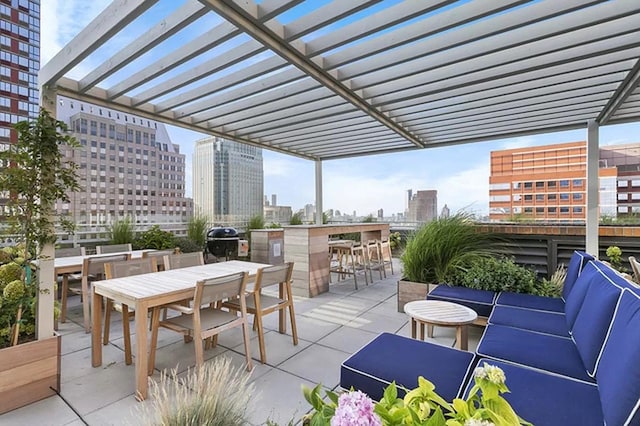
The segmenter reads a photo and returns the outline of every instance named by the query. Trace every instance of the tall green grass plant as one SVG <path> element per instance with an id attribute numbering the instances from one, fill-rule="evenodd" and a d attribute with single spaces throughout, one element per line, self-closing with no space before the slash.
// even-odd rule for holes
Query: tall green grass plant
<path id="1" fill-rule="evenodd" d="M 114 220 L 108 228 L 109 238 L 111 244 L 126 244 L 133 243 L 135 237 L 134 224 L 128 216 L 124 218 Z"/>
<path id="2" fill-rule="evenodd" d="M 207 232 L 209 228 L 209 221 L 207 217 L 202 215 L 195 215 L 188 221 L 187 234 L 188 238 L 198 245 L 203 249 L 206 243 L 206 238 Z"/>

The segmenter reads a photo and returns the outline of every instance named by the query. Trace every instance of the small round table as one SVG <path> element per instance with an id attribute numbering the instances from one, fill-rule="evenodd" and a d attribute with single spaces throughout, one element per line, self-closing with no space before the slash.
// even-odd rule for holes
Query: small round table
<path id="1" fill-rule="evenodd" d="M 456 327 L 456 347 L 463 350 L 468 350 L 468 334 L 467 325 L 474 322 L 477 318 L 477 313 L 468 307 L 454 303 L 442 301 L 428 300 L 420 300 L 407 303 L 404 307 L 404 311 L 411 319 L 412 338 L 416 338 L 416 325 L 420 324 L 420 339 L 424 341 L 424 325 L 428 325 L 428 336 L 433 338 L 433 325 Z"/>

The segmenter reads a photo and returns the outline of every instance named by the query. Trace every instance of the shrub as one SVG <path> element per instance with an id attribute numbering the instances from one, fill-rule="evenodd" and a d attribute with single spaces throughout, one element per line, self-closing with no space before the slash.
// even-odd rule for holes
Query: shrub
<path id="1" fill-rule="evenodd" d="M 494 234 L 478 231 L 470 215 L 465 213 L 459 213 L 450 217 L 436 219 L 422 226 L 408 239 L 404 252 L 401 257 L 403 265 L 404 277 L 410 281 L 425 283 L 445 283 L 456 271 L 464 271 L 474 262 L 480 259 L 492 256 L 495 252 L 497 239 Z"/>
<path id="2" fill-rule="evenodd" d="M 115 219 L 112 223 L 108 228 L 109 238 L 111 244 L 126 244 L 133 243 L 135 238 L 134 225 L 129 217 L 126 217 L 122 219 Z"/>
<path id="3" fill-rule="evenodd" d="M 303 222 L 302 221 L 301 213 L 300 212 L 296 212 L 298 213 L 293 214 L 290 220 L 290 225 L 302 225 Z"/>
<path id="4" fill-rule="evenodd" d="M 516 264 L 512 259 L 504 258 L 490 258 L 475 259 L 466 270 L 459 270 L 450 276 L 448 282 L 452 284 L 476 289 L 494 291 L 507 291 L 521 293 L 530 293 L 537 294 L 536 277 L 535 272 L 526 268 Z"/>
<path id="5" fill-rule="evenodd" d="M 200 245 L 191 239 L 187 237 L 180 237 L 174 239 L 174 246 L 179 248 L 182 253 L 187 253 L 203 251 L 204 249 L 204 244 Z"/>
<path id="6" fill-rule="evenodd" d="M 249 403 L 252 399 L 254 391 L 254 384 L 249 383 L 250 377 L 249 373 L 233 366 L 228 357 L 218 357 L 200 366 L 188 371 L 186 378 L 178 378 L 176 369 L 167 374 L 163 372 L 159 382 L 151 381 L 150 402 L 140 408 L 144 424 L 172 426 L 191 425 L 215 425 L 242 426 L 249 424 L 247 410 Z"/>
<path id="7" fill-rule="evenodd" d="M 149 229 L 139 234 L 133 244 L 136 249 L 155 249 L 159 250 L 170 249 L 175 247 L 173 234 L 168 231 L 163 231 L 158 225 L 154 225 Z"/>

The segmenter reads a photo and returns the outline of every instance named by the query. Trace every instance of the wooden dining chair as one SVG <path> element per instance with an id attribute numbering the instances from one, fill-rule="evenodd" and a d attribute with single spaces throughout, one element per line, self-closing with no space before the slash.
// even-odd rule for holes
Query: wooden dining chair
<path id="1" fill-rule="evenodd" d="M 81 274 L 65 273 L 56 277 L 57 282 L 59 286 L 59 290 L 58 294 L 61 305 L 64 299 L 64 310 L 61 306 L 61 310 L 59 319 L 61 323 L 66 323 L 66 298 L 62 294 L 65 288 L 69 289 L 69 281 L 79 282 L 81 279 Z M 85 247 L 79 247 L 59 248 L 55 248 L 55 258 L 71 257 L 78 256 L 85 256 L 86 252 Z"/>
<path id="2" fill-rule="evenodd" d="M 100 245 L 96 246 L 96 254 L 109 254 L 113 253 L 132 252 L 132 243 L 122 244 Z"/>
<path id="3" fill-rule="evenodd" d="M 177 249 L 167 249 L 165 250 L 160 250 L 144 251 L 142 254 L 142 258 L 155 258 L 158 271 L 165 270 L 164 265 L 164 256 L 169 255 L 177 254 Z"/>
<path id="4" fill-rule="evenodd" d="M 195 266 L 199 266 L 204 265 L 204 260 L 202 252 L 192 252 L 194 253 L 170 254 L 164 256 L 164 269 L 167 270 L 176 269 Z"/>
<path id="5" fill-rule="evenodd" d="M 137 259 L 106 263 L 104 265 L 105 279 L 121 278 L 131 276 L 151 273 L 157 271 L 156 258 L 151 258 Z M 107 299 L 105 308 L 103 340 L 103 345 L 107 345 L 109 341 L 111 312 L 113 310 L 120 311 L 122 315 L 122 322 L 125 352 L 125 363 L 129 366 L 132 362 L 132 354 L 131 347 L 130 326 L 129 321 L 134 316 L 135 312 L 126 305 L 117 303 L 115 305 L 112 299 Z"/>
<path id="6" fill-rule="evenodd" d="M 221 332 L 234 327 L 242 327 L 247 368 L 248 372 L 252 369 L 246 305 L 244 297 L 240 298 L 239 317 L 235 311 L 221 310 L 219 302 L 244 295 L 249 273 L 243 272 L 216 278 L 202 280 L 197 282 L 193 299 L 193 308 L 173 304 L 172 309 L 181 310 L 181 315 L 160 321 L 160 308 L 156 307 L 152 312 L 152 333 L 151 337 L 148 375 L 152 374 L 155 367 L 155 358 L 159 326 L 191 336 L 195 341 L 196 365 L 201 366 L 204 361 L 203 344 L 207 343 L 204 349 L 209 349 L 212 345 L 212 338 Z"/>
<path id="7" fill-rule="evenodd" d="M 84 256 L 86 255 L 86 251 L 85 247 L 83 247 L 77 246 L 79 247 L 57 248 L 55 250 L 55 258 L 69 257 L 76 256 Z"/>
<path id="8" fill-rule="evenodd" d="M 257 328 L 260 351 L 261 364 L 266 364 L 266 350 L 264 338 L 263 316 L 278 311 L 279 315 L 279 333 L 286 334 L 286 319 L 285 312 L 288 308 L 291 325 L 293 341 L 294 346 L 298 344 L 298 340 L 291 284 L 291 280 L 294 262 L 289 262 L 282 265 L 267 267 L 258 270 L 255 280 L 254 291 L 244 297 L 226 300 L 222 305 L 234 311 L 240 311 L 242 300 L 246 298 L 246 312 L 254 315 L 254 324 Z M 262 290 L 275 285 L 279 286 L 278 297 L 263 294 Z"/>
<path id="9" fill-rule="evenodd" d="M 72 287 L 69 282 L 63 285 L 61 307 L 61 318 L 63 312 L 66 318 L 67 302 L 67 296 L 69 292 L 80 295 L 82 299 L 83 311 L 83 318 L 85 330 L 88 334 L 91 329 L 90 302 L 90 282 L 104 278 L 104 264 L 111 262 L 129 260 L 131 255 L 127 252 L 122 254 L 106 256 L 89 256 L 84 258 L 81 271 L 80 288 Z"/>

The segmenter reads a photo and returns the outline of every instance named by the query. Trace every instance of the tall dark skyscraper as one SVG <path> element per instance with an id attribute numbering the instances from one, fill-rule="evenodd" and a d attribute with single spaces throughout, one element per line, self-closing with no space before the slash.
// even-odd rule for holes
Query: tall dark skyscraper
<path id="1" fill-rule="evenodd" d="M 0 0 L 0 149 L 6 149 L 9 144 L 17 141 L 17 135 L 13 127 L 17 122 L 38 116 L 39 97 L 37 77 L 40 66 L 40 0 Z"/>

